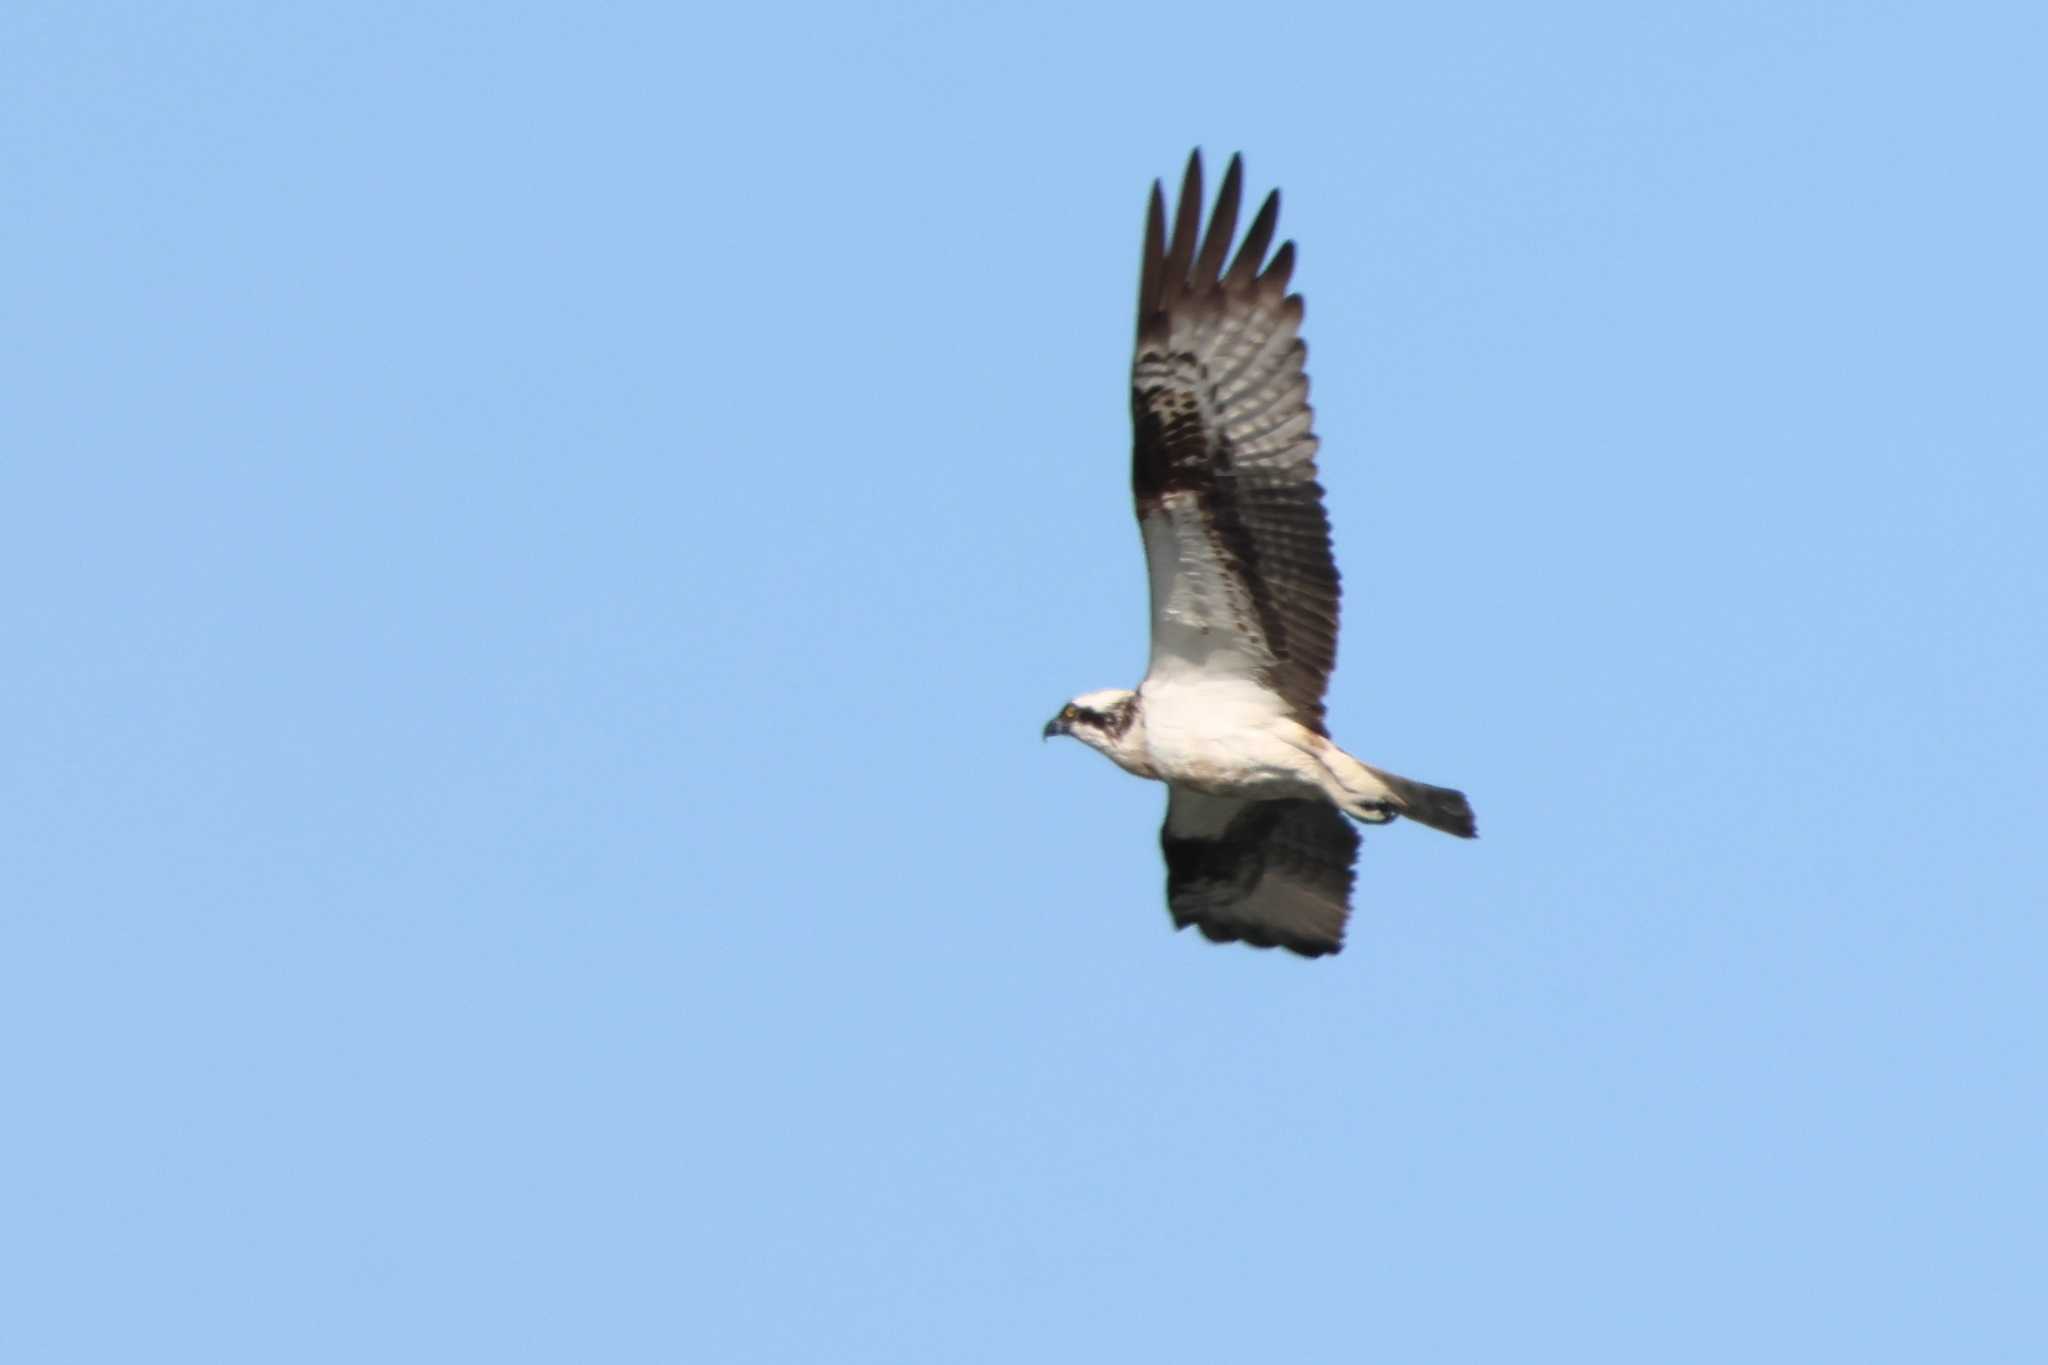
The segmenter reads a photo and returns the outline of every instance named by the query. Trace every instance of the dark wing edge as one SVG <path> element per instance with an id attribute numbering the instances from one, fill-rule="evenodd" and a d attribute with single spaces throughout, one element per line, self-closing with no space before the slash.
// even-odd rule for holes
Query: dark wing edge
<path id="1" fill-rule="evenodd" d="M 1212 942 L 1283 948 L 1309 958 L 1338 953 L 1342 948 L 1360 836 L 1347 819 L 1328 803 L 1307 800 L 1251 801 L 1206 796 L 1172 787 L 1161 842 L 1168 873 L 1167 899 L 1177 930 L 1192 925 Z"/>
<path id="2" fill-rule="evenodd" d="M 1242 584 L 1267 658 L 1266 679 L 1307 726 L 1322 731 L 1326 682 L 1335 662 L 1340 588 L 1316 465 L 1300 295 L 1288 294 L 1295 248 L 1287 241 L 1266 261 L 1277 224 L 1280 192 L 1269 193 L 1226 269 L 1242 195 L 1242 157 L 1232 157 L 1205 234 L 1200 150 L 1188 162 L 1170 234 L 1162 185 L 1155 181 L 1149 207 L 1141 269 L 1133 382 L 1133 491 L 1139 519 L 1161 513 L 1171 499 L 1188 498 L 1197 503 L 1218 557 Z"/>

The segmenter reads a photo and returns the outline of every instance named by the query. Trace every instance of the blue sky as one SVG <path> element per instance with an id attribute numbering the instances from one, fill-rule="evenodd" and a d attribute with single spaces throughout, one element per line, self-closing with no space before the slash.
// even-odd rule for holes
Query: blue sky
<path id="1" fill-rule="evenodd" d="M 2037 7 L 1885 4 L 1243 6 L 306 6 L 11 4 L 0 18 L 0 1068 L 9 1113 L 0 1172 L 0 1355 L 19 1360 L 638 1360 L 726 1362 L 2003 1360 L 2041 1354 L 2048 615 L 2048 193 L 2040 169 L 2048 24 Z M 1145 189 L 1198 144 L 1285 193 L 1348 612 L 1330 718 L 1361 756 L 1472 793 L 1485 837 L 1466 845 L 1408 826 L 1368 833 L 1348 951 L 1313 964 L 1170 933 L 1155 842 L 1162 793 L 1038 729 L 1068 695 L 1138 678 L 1145 588 L 1126 492 L 1126 357 Z"/>

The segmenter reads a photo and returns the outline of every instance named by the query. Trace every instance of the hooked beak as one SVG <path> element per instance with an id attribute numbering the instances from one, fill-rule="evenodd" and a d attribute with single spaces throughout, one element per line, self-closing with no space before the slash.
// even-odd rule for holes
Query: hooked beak
<path id="1" fill-rule="evenodd" d="M 1060 717 L 1056 716 L 1045 725 L 1042 734 L 1042 741 L 1047 740 L 1057 735 L 1065 735 L 1069 733 L 1068 726 Z"/>

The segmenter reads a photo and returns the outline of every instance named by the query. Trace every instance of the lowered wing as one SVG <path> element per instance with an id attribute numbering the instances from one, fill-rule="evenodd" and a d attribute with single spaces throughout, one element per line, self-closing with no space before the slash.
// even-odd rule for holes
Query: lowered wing
<path id="1" fill-rule="evenodd" d="M 1280 946 L 1310 958 L 1341 950 L 1360 838 L 1345 817 L 1326 802 L 1305 800 L 1253 801 L 1208 796 L 1173 786 L 1160 838 L 1168 870 L 1168 901 L 1177 929 L 1193 924 L 1212 942 L 1243 942 L 1258 947 Z"/>
<path id="2" fill-rule="evenodd" d="M 1153 626 L 1147 684 L 1249 680 L 1277 694 L 1299 722 L 1321 733 L 1324 691 L 1335 657 L 1340 590 L 1316 468 L 1299 296 L 1286 292 L 1295 254 L 1290 241 L 1266 260 L 1277 222 L 1278 192 L 1268 196 L 1226 269 L 1241 197 L 1241 158 L 1233 157 L 1205 232 L 1200 152 L 1189 160 L 1170 236 L 1161 186 L 1154 183 L 1141 274 L 1132 393 L 1134 431 L 1133 488 L 1148 562 Z"/>

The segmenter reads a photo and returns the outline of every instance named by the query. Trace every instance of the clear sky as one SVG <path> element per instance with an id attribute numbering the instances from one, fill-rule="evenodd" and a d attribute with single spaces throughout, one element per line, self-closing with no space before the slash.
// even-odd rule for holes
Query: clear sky
<path id="1" fill-rule="evenodd" d="M 256 5 L 9 3 L 0 19 L 0 1357 L 13 1361 L 1355 1362 L 1982 1361 L 2043 1358 L 2048 689 L 2048 20 L 2036 4 Z M 1155 839 L 1163 793 L 1038 730 L 1067 696 L 1139 677 L 1145 584 L 1127 497 L 1126 372 L 1144 194 L 1197 144 L 1285 191 L 1347 608 L 1331 724 L 1367 760 L 1471 792 L 1484 836 L 1468 845 L 1407 825 L 1368 833 L 1348 951 L 1314 964 L 1171 933 Z"/>

